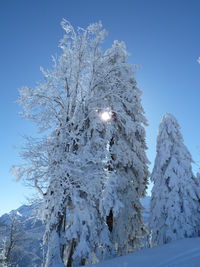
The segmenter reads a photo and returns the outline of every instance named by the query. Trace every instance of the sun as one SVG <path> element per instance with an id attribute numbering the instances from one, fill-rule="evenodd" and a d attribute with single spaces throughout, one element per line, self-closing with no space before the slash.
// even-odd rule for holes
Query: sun
<path id="1" fill-rule="evenodd" d="M 107 122 L 111 120 L 112 116 L 112 112 L 108 111 L 103 111 L 100 115 L 101 120 L 105 122 Z"/>

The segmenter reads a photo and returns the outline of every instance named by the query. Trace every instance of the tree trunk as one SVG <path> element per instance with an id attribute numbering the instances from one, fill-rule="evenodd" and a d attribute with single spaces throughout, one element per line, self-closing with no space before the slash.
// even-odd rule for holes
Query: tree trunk
<path id="1" fill-rule="evenodd" d="M 81 259 L 80 264 L 80 266 L 84 266 L 86 262 L 86 260 L 85 259 Z"/>
<path id="2" fill-rule="evenodd" d="M 109 214 L 106 219 L 106 222 L 108 226 L 109 231 L 112 232 L 113 228 L 113 214 L 112 209 L 111 209 Z"/>
<path id="3" fill-rule="evenodd" d="M 75 244 L 75 242 L 73 238 L 72 241 L 71 246 L 68 258 L 67 265 L 66 267 L 72 267 L 72 258 L 74 250 Z"/>

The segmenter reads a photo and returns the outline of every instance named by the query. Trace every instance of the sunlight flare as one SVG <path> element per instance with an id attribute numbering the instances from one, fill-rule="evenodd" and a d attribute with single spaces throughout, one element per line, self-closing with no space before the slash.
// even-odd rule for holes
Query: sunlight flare
<path id="1" fill-rule="evenodd" d="M 110 111 L 103 111 L 100 115 L 101 120 L 105 122 L 107 122 L 111 120 L 112 116 L 112 112 Z"/>

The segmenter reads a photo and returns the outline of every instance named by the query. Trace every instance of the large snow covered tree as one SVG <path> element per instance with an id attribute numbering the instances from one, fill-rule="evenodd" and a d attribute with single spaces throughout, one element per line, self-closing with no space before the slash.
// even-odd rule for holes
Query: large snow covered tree
<path id="1" fill-rule="evenodd" d="M 23 115 L 27 118 L 33 120 L 41 131 L 46 132 L 40 140 L 28 138 L 27 143 L 22 152 L 22 156 L 28 164 L 14 168 L 16 175 L 20 177 L 24 177 L 34 185 L 44 199 L 44 210 L 43 215 L 46 225 L 46 230 L 43 242 L 47 245 L 47 254 L 45 258 L 45 266 L 71 266 L 72 259 L 79 263 L 92 262 L 96 248 L 102 248 L 102 254 L 105 246 L 109 246 L 106 224 L 101 221 L 98 208 L 99 195 L 102 187 L 103 165 L 102 161 L 105 157 L 105 147 L 101 151 L 94 147 L 96 154 L 89 148 L 93 129 L 97 120 L 100 126 L 100 115 L 96 109 L 88 109 L 88 103 L 94 89 L 101 81 L 97 76 L 96 72 L 98 65 L 102 64 L 102 54 L 100 46 L 105 37 L 106 33 L 102 28 L 101 23 L 91 25 L 86 29 L 78 28 L 77 33 L 67 21 L 63 21 L 62 24 L 65 34 L 60 44 L 63 53 L 58 59 L 54 59 L 53 71 L 44 72 L 45 83 L 38 85 L 35 89 L 21 88 L 19 102 L 24 108 Z"/>
<path id="2" fill-rule="evenodd" d="M 104 257 L 114 253 L 116 246 L 118 254 L 124 254 L 139 246 L 139 241 L 143 233 L 143 225 L 141 214 L 140 198 L 144 196 L 148 177 L 144 126 L 146 122 L 141 105 L 141 93 L 137 87 L 130 65 L 126 61 L 127 53 L 124 44 L 116 41 L 110 49 L 102 52 L 101 45 L 106 35 L 100 23 L 90 25 L 85 29 L 80 28 L 76 31 L 67 21 L 63 20 L 62 24 L 65 34 L 60 43 L 62 54 L 58 59 L 54 59 L 53 71 L 43 71 L 45 82 L 33 89 L 25 87 L 20 90 L 19 102 L 23 109 L 24 117 L 35 122 L 42 134 L 40 139 L 27 138 L 27 142 L 22 151 L 25 164 L 21 166 L 16 166 L 12 169 L 18 177 L 23 177 L 35 187 L 44 199 L 43 216 L 46 226 L 44 242 L 47 246 L 47 252 L 45 256 L 45 266 L 72 266 L 72 261 L 82 265 L 100 260 Z"/>
<path id="3" fill-rule="evenodd" d="M 192 157 L 185 145 L 183 139 L 178 122 L 172 114 L 165 114 L 160 125 L 157 141 L 157 153 L 151 179 L 154 184 L 152 192 L 150 219 L 151 242 L 153 246 L 168 243 L 171 241 L 187 237 L 198 236 L 200 220 L 199 205 L 200 201 L 199 186 L 198 182 L 192 171 Z"/>
<path id="4" fill-rule="evenodd" d="M 113 182 L 112 177 L 117 180 L 117 185 L 115 184 L 122 207 L 119 212 L 115 215 L 115 203 L 108 201 L 105 197 L 104 213 L 107 217 L 109 221 L 112 241 L 117 249 L 117 254 L 122 255 L 132 251 L 136 248 L 140 247 L 140 241 L 145 232 L 141 212 L 142 208 L 140 200 L 145 194 L 147 184 L 148 172 L 148 161 L 145 152 L 146 148 L 145 139 L 145 132 L 144 125 L 146 125 L 146 121 L 141 103 L 141 92 L 138 88 L 135 80 L 131 66 L 126 61 L 128 54 L 125 47 L 125 44 L 115 41 L 112 47 L 106 51 L 106 61 L 111 70 L 112 75 L 108 76 L 109 80 L 99 89 L 98 93 L 105 96 L 108 112 L 111 112 L 111 121 L 107 129 L 109 133 L 108 142 L 108 147 L 109 153 L 107 161 L 107 168 L 108 176 L 111 176 L 107 183 Z M 104 192 L 108 193 L 106 187 Z M 110 184 L 107 186 L 110 190 Z"/>

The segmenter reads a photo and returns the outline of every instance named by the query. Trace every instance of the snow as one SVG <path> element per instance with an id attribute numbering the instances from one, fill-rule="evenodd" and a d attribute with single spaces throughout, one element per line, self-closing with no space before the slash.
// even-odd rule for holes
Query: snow
<path id="1" fill-rule="evenodd" d="M 16 214 L 21 217 L 22 217 L 22 215 L 18 210 Z"/>
<path id="2" fill-rule="evenodd" d="M 169 244 L 164 245 L 157 247 L 145 249 L 136 252 L 125 256 L 115 258 L 96 265 L 89 265 L 95 267 L 95 266 L 100 267 L 200 267 L 200 238 L 187 238 L 181 240 L 175 241 Z"/>

